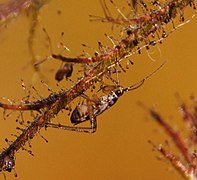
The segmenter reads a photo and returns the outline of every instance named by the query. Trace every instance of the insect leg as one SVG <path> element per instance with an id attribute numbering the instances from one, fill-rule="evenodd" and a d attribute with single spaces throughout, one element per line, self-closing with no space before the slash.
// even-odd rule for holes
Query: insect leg
<path id="1" fill-rule="evenodd" d="M 60 129 L 72 131 L 86 133 L 92 133 L 96 132 L 97 128 L 97 124 L 96 117 L 92 117 L 90 120 L 90 123 L 91 127 L 86 127 L 70 126 L 66 126 L 61 124 L 47 123 L 46 122 L 45 127 L 48 127 Z"/>

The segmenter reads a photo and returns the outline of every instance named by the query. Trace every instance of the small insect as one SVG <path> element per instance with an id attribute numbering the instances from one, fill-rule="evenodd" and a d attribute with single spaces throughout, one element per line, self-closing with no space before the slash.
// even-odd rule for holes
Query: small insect
<path id="1" fill-rule="evenodd" d="M 55 79 L 58 81 L 59 81 L 63 80 L 64 76 L 67 80 L 67 78 L 71 77 L 73 70 L 73 65 L 71 64 L 66 64 L 68 63 L 64 64 L 57 70 L 57 71 L 55 75 Z"/>
<path id="2" fill-rule="evenodd" d="M 95 95 L 91 100 L 88 96 L 84 98 L 87 98 L 87 101 L 93 102 L 92 105 L 92 115 L 93 117 L 97 117 L 98 116 L 111 107 L 118 101 L 119 97 L 123 95 L 124 93 L 138 88 L 144 83 L 145 79 L 143 79 L 143 80 L 136 84 L 126 88 L 114 86 L 114 88 L 109 94 L 105 96 L 98 97 Z M 88 105 L 82 104 L 78 105 L 77 105 L 75 109 L 73 111 L 70 118 L 72 124 L 73 123 L 75 125 L 81 123 L 85 121 L 90 120 L 90 114 L 88 111 Z"/>
<path id="3" fill-rule="evenodd" d="M 85 127 L 69 126 L 65 126 L 60 124 L 46 123 L 45 125 L 46 127 L 59 128 L 61 129 L 74 131 L 81 132 L 92 133 L 96 131 L 96 117 L 98 116 L 108 109 L 113 106 L 124 93 L 130 91 L 137 89 L 141 86 L 142 86 L 145 81 L 146 80 L 160 69 L 167 62 L 164 62 L 161 66 L 140 81 L 130 87 L 124 88 L 120 86 L 114 86 L 114 87 L 109 93 L 109 94 L 104 96 L 98 97 L 95 95 L 91 98 L 84 94 L 81 96 L 87 99 L 87 104 L 80 104 L 76 106 L 71 115 L 70 119 L 72 124 L 76 125 L 86 121 L 90 120 L 90 123 L 91 127 Z"/>

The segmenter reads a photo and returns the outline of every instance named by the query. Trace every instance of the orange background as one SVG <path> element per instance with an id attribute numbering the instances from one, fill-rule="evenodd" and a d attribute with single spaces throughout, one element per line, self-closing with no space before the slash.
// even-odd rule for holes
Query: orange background
<path id="1" fill-rule="evenodd" d="M 178 110 L 178 103 L 175 97 L 175 93 L 179 93 L 185 102 L 193 92 L 194 95 L 197 84 L 195 83 L 197 60 L 196 62 L 197 26 L 197 22 L 195 18 L 192 22 L 177 30 L 160 44 L 161 56 L 156 48 L 152 48 L 149 52 L 153 52 L 152 56 L 156 61 L 151 60 L 144 50 L 141 56 L 135 55 L 131 57 L 135 64 L 124 74 L 120 78 L 121 85 L 128 86 L 136 82 L 154 70 L 166 59 L 167 63 L 162 70 L 145 82 L 145 84 L 137 90 L 127 93 L 119 99 L 116 105 L 98 117 L 98 131 L 94 134 L 84 134 L 54 129 L 42 130 L 41 134 L 49 141 L 48 145 L 39 135 L 33 139 L 31 149 L 35 156 L 33 157 L 22 151 L 16 154 L 16 171 L 20 180 L 50 179 L 69 180 L 96 179 L 94 180 L 121 179 L 128 180 L 132 179 L 141 180 L 149 179 L 154 180 L 181 179 L 181 176 L 165 161 L 159 161 L 156 157 L 161 155 L 152 151 L 152 146 L 146 142 L 150 140 L 158 144 L 164 142 L 167 138 L 163 130 L 148 116 L 148 112 L 137 105 L 138 100 L 142 102 L 149 107 L 154 106 L 157 110 L 163 114 L 171 125 L 176 128 L 180 125 L 182 131 L 181 116 Z M 104 44 L 110 44 L 104 33 L 118 37 L 116 33 L 119 29 L 111 30 L 111 25 L 98 22 L 89 22 L 89 15 L 104 15 L 98 1 L 86 0 L 77 1 L 67 0 L 63 2 L 62 0 L 55 1 L 50 1 L 41 11 L 39 17 L 39 25 L 36 30 L 35 48 L 36 54 L 42 57 L 49 55 L 49 50 L 44 47 L 47 43 L 42 28 L 46 28 L 51 38 L 53 46 L 55 52 L 59 52 L 56 45 L 59 41 L 61 31 L 65 33 L 63 40 L 66 45 L 71 49 L 70 55 L 75 56 L 81 54 L 83 48 L 79 45 L 84 43 L 93 48 L 97 49 L 97 41 L 101 41 Z M 40 83 L 39 76 L 35 74 L 29 62 L 30 56 L 28 52 L 27 40 L 30 22 L 26 16 L 22 16 L 12 21 L 5 27 L 1 27 L 0 38 L 0 50 L 1 54 L 0 77 L 1 86 L 0 91 L 0 96 L 12 99 L 19 99 L 24 97 L 24 92 L 21 87 L 21 77 L 27 85 L 34 84 L 41 96 L 46 97 L 49 93 L 44 85 Z M 16 133 L 15 129 L 18 125 L 12 115 L 4 121 L 1 117 L 0 128 L 0 147 L 6 147 L 5 138 L 14 139 L 9 134 Z M 42 67 L 42 71 L 46 76 L 49 86 L 55 91 L 59 90 L 54 79 L 54 74 L 50 70 L 60 65 L 59 61 L 54 63 L 46 62 Z M 66 124 L 68 121 L 67 116 L 62 113 L 53 121 L 58 123 L 61 119 Z M 186 19 L 190 18 L 193 11 L 190 7 L 186 14 Z M 6 173 L 7 179 L 14 179 L 13 174 Z M 64 80 L 59 86 L 64 88 L 68 86 Z M 174 151 L 174 144 L 170 141 L 170 148 Z M 116 3 L 122 7 L 120 1 Z M 56 13 L 60 10 L 61 14 Z M 171 23 L 168 27 L 171 29 Z"/>

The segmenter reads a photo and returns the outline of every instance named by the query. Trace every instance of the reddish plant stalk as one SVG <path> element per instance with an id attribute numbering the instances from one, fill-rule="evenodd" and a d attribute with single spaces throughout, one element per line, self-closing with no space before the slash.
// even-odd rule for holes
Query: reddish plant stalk
<path id="1" fill-rule="evenodd" d="M 183 16 L 183 9 L 189 5 L 193 5 L 193 8 L 196 9 L 194 4 L 194 0 L 172 0 L 167 3 L 157 10 L 153 10 L 145 15 L 131 19 L 124 19 L 124 21 L 121 19 L 113 19 L 113 17 L 106 15 L 103 19 L 107 22 L 120 24 L 128 27 L 127 34 L 126 38 L 124 38 L 116 44 L 116 46 L 109 51 L 105 53 L 99 54 L 90 58 L 78 57 L 73 58 L 55 54 L 51 54 L 53 58 L 58 59 L 64 62 L 77 63 L 93 63 L 107 60 L 112 59 L 110 60 L 114 61 L 118 58 L 123 58 L 126 56 L 130 55 L 136 51 L 134 48 L 137 47 L 140 43 L 144 42 L 146 47 L 156 44 L 156 41 L 150 41 L 148 36 L 152 35 L 161 31 L 163 31 L 160 38 L 162 39 L 168 36 L 168 35 L 164 30 L 165 25 L 173 20 L 178 14 L 178 13 L 182 12 L 181 16 Z M 180 19 L 183 23 L 184 18 Z M 121 21 L 121 23 L 118 22 Z"/>
<path id="2" fill-rule="evenodd" d="M 187 135 L 185 139 L 183 139 L 180 132 L 176 132 L 165 120 L 165 119 L 161 117 L 158 113 L 152 110 L 149 110 L 149 112 L 152 117 L 161 127 L 165 129 L 165 130 L 176 146 L 180 152 L 181 158 L 177 158 L 177 156 L 169 150 L 167 150 L 163 147 L 160 145 L 159 147 L 153 146 L 168 160 L 169 160 L 173 167 L 182 175 L 187 179 L 193 180 L 197 179 L 196 159 L 197 161 L 196 146 L 196 141 L 197 137 L 196 130 L 196 121 L 197 117 L 196 110 L 196 101 L 195 104 L 190 108 L 184 103 L 181 104 L 180 107 L 182 114 L 182 119 L 185 125 L 185 129 L 187 133 Z M 187 161 L 182 161 L 182 156 L 186 160 Z"/>
<path id="3" fill-rule="evenodd" d="M 180 7 L 182 9 L 187 6 L 194 3 L 194 0 L 183 0 L 181 1 L 173 0 L 166 4 L 165 4 L 168 8 L 164 6 L 161 14 L 161 8 L 157 11 L 153 11 L 152 13 L 142 16 L 140 16 L 137 22 L 140 23 L 139 28 L 136 29 L 134 34 L 129 34 L 124 38 L 118 42 L 115 46 L 108 51 L 89 58 L 84 57 L 80 57 L 72 58 L 61 55 L 52 54 L 53 58 L 60 60 L 64 62 L 76 63 L 87 64 L 91 63 L 102 62 L 100 67 L 102 70 L 99 71 L 104 71 L 111 66 L 113 66 L 118 63 L 123 59 L 131 55 L 142 48 L 147 47 L 150 45 L 154 45 L 158 42 L 162 40 L 170 34 L 173 30 L 168 33 L 165 33 L 165 37 L 160 38 L 156 41 L 151 41 L 147 42 L 148 36 L 159 31 L 164 29 L 164 24 L 168 23 L 177 16 L 177 12 Z M 57 100 L 52 96 L 58 96 L 58 94 L 51 95 L 47 98 L 40 101 L 25 103 L 18 105 L 7 104 L 1 103 L 0 106 L 5 109 L 17 110 L 17 109 L 22 111 L 25 110 L 35 110 L 39 111 L 39 109 L 44 107 L 48 104 L 53 103 Z M 148 18 L 148 21 L 143 22 L 142 17 L 147 17 L 145 16 L 152 17 L 152 19 Z M 139 47 L 141 42 L 145 42 L 145 46 Z M 168 14 L 168 12 L 173 10 L 173 16 Z M 162 19 L 168 19 L 168 21 L 164 23 Z M 102 68 L 106 66 L 108 68 Z"/>
<path id="4" fill-rule="evenodd" d="M 47 0 L 11 0 L 4 4 L 0 4 L 0 22 L 1 24 L 6 21 L 10 19 L 19 15 L 20 13 L 25 11 L 31 8 L 31 7 L 35 7 L 38 8 L 42 6 Z"/>
<path id="5" fill-rule="evenodd" d="M 10 171 L 14 168 L 12 166 L 8 168 L 7 163 L 9 158 L 10 162 L 15 157 L 15 153 L 21 148 L 31 139 L 38 133 L 41 128 L 45 127 L 45 124 L 49 122 L 54 116 L 58 114 L 60 110 L 64 109 L 70 102 L 83 93 L 92 85 L 112 67 L 116 65 L 124 58 L 132 54 L 132 52 L 136 52 L 136 47 L 140 46 L 144 41 L 146 46 L 153 44 L 147 41 L 148 36 L 154 34 L 156 31 L 163 30 L 165 24 L 169 23 L 173 19 L 177 16 L 177 12 L 187 6 L 193 4 L 194 0 L 171 0 L 170 2 L 163 5 L 161 10 L 160 8 L 149 14 L 136 18 L 135 22 L 138 27 L 136 30 L 131 33 L 127 31 L 126 33 L 126 37 L 124 37 L 119 41 L 115 47 L 111 48 L 108 52 L 100 54 L 91 58 L 67 58 L 65 57 L 61 59 L 62 55 L 53 55 L 53 57 L 63 60 L 65 58 L 65 62 L 70 62 L 89 63 L 95 63 L 92 69 L 72 87 L 68 90 L 53 94 L 46 98 L 40 101 L 46 103 L 40 103 L 38 107 L 35 102 L 19 105 L 17 109 L 17 105 L 6 105 L 1 102 L 0 106 L 5 109 L 25 110 L 36 110 L 41 112 L 40 116 L 36 117 L 32 123 L 27 128 L 23 130 L 22 134 L 12 143 L 0 154 L 0 171 Z M 187 156 L 187 149 L 182 148 L 183 153 L 185 154 L 185 158 L 189 161 L 189 159 Z M 27 4 L 22 4 L 20 10 L 23 6 L 25 7 L 30 5 Z M 168 131 L 174 136 L 176 135 L 173 131 Z M 177 140 L 177 144 L 181 144 L 181 140 L 179 143 Z M 184 147 L 183 144 L 178 146 Z M 22 0 L 18 2 L 26 2 Z"/>
<path id="6" fill-rule="evenodd" d="M 193 176 L 193 172 L 189 170 L 188 169 L 182 162 L 181 164 L 181 161 L 172 153 L 161 146 L 158 148 L 157 148 L 160 153 L 167 159 L 169 160 L 172 165 L 176 168 L 178 172 L 180 172 L 181 175 L 187 179 L 188 177 L 192 177 Z"/>
<path id="7" fill-rule="evenodd" d="M 98 75 L 102 76 L 102 73 L 98 72 L 98 64 L 88 75 L 80 80 L 75 86 L 64 92 L 61 92 L 61 95 L 59 99 L 51 106 L 47 106 L 44 110 L 44 112 L 31 123 L 28 128 L 24 129 L 22 133 L 13 143 L 9 145 L 9 147 L 0 154 L 0 171 L 5 170 L 5 163 L 8 157 L 11 158 L 11 157 L 15 157 L 15 152 L 16 152 L 25 145 L 25 143 L 32 139 L 39 131 L 42 127 L 44 127 L 47 122 L 50 122 L 51 118 L 53 118 L 60 110 L 64 108 L 66 104 L 67 104 L 84 92 L 84 91 L 90 87 Z"/>
<path id="8" fill-rule="evenodd" d="M 153 118 L 154 119 L 160 124 L 174 141 L 174 142 L 178 148 L 181 152 L 185 159 L 188 163 L 191 163 L 191 158 L 189 153 L 188 150 L 187 146 L 180 136 L 180 134 L 173 129 L 158 113 L 152 110 L 150 110 L 150 113 Z"/>

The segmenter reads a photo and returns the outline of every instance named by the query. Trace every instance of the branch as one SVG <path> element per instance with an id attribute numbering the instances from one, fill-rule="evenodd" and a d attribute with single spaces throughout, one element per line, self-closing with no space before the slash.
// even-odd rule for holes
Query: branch
<path id="1" fill-rule="evenodd" d="M 195 10 L 194 0 L 172 0 L 169 2 L 164 4 L 160 7 L 157 7 L 153 10 L 149 10 L 147 14 L 131 19 L 124 20 L 109 18 L 107 15 L 104 19 L 109 22 L 121 24 L 121 26 L 127 26 L 127 27 L 119 41 L 110 49 L 106 52 L 102 52 L 99 54 L 89 58 L 77 57 L 71 58 L 60 55 L 52 54 L 52 57 L 60 60 L 66 62 L 79 63 L 88 65 L 89 70 L 74 86 L 67 90 L 52 94 L 48 97 L 41 100 L 40 101 L 24 103 L 19 105 L 8 105 L 1 103 L 0 107 L 5 109 L 24 110 L 36 110 L 40 112 L 39 116 L 35 118 L 31 124 L 26 129 L 22 129 L 22 133 L 18 136 L 16 140 L 9 145 L 0 155 L 0 171 L 7 171 L 11 172 L 14 168 L 15 164 L 15 153 L 25 145 L 28 141 L 33 139 L 36 134 L 53 118 L 72 101 L 98 82 L 100 78 L 106 75 L 112 68 L 117 66 L 123 59 L 139 51 L 143 48 L 147 48 L 151 45 L 154 45 L 165 38 L 174 31 L 176 27 L 173 27 L 173 31 L 165 32 L 164 30 L 165 26 L 176 18 L 179 13 L 183 11 L 184 8 L 190 5 L 192 5 Z M 17 6 L 19 10 L 30 6 L 30 1 L 21 0 L 20 2 L 28 2 L 23 4 Z M 158 39 L 149 41 L 149 37 L 154 35 L 156 34 Z M 183 18 L 180 20 L 185 24 Z M 180 13 L 181 18 L 183 13 Z M 161 33 L 161 36 L 157 35 Z M 36 2 L 41 2 L 37 0 Z"/>

